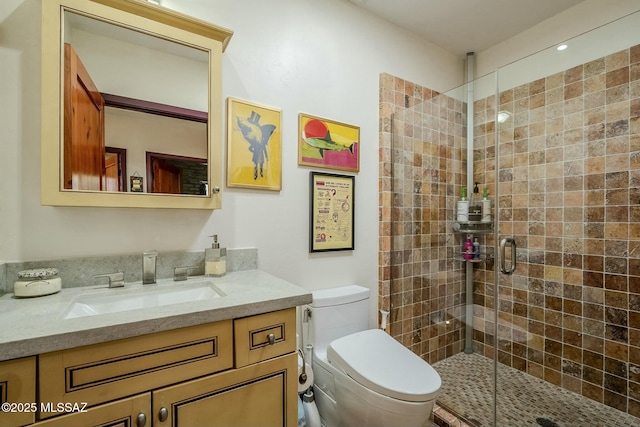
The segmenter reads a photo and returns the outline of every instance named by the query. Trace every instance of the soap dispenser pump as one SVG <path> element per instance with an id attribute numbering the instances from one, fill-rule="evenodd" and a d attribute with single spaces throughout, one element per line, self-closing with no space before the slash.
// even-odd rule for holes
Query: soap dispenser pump
<path id="1" fill-rule="evenodd" d="M 205 275 L 212 277 L 223 277 L 226 273 L 226 248 L 220 248 L 217 235 L 212 235 L 213 241 L 211 248 L 205 248 Z"/>

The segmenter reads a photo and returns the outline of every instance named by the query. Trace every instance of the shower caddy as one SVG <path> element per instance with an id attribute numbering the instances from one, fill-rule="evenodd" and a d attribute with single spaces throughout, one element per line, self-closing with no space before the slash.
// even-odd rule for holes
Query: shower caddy
<path id="1" fill-rule="evenodd" d="M 460 247 L 461 249 L 456 257 L 457 260 L 473 263 L 480 263 L 490 261 L 494 259 L 493 251 L 489 250 L 486 244 L 485 244 L 480 252 L 480 257 L 475 259 L 464 259 L 463 255 L 462 244 L 464 240 L 464 235 L 471 235 L 472 238 L 481 235 L 493 234 L 494 230 L 494 221 L 495 215 L 492 215 L 492 219 L 488 222 L 484 221 L 454 221 L 452 225 L 452 230 L 462 236 Z"/>

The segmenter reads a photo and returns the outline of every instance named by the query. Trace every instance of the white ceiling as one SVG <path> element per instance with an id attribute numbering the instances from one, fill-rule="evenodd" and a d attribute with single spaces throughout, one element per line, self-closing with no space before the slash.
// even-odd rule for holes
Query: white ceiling
<path id="1" fill-rule="evenodd" d="M 423 38 L 449 51 L 461 55 L 471 52 L 480 52 L 545 20 L 583 1 L 584 0 L 392 0 L 350 0 L 350 1 L 391 22 L 405 28 Z"/>

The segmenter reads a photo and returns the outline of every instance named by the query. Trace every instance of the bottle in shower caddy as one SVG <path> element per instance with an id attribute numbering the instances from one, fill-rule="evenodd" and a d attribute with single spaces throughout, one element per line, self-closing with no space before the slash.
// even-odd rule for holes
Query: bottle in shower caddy
<path id="1" fill-rule="evenodd" d="M 474 237 L 472 245 L 473 245 L 472 254 L 472 259 L 477 260 L 481 259 L 480 258 L 480 246 L 479 242 L 478 237 Z"/>
<path id="2" fill-rule="evenodd" d="M 477 202 L 479 199 L 479 182 L 474 182 L 473 195 L 472 200 L 473 202 Z"/>
<path id="3" fill-rule="evenodd" d="M 483 191 L 483 198 L 481 202 L 482 210 L 482 217 L 481 222 L 487 223 L 491 222 L 492 218 L 491 207 L 491 202 L 488 197 L 488 188 L 484 186 Z"/>
<path id="4" fill-rule="evenodd" d="M 461 199 L 457 203 L 457 222 L 469 222 L 469 217 L 468 215 L 469 211 L 469 203 L 467 199 L 467 190 L 466 186 L 461 186 Z"/>
<path id="5" fill-rule="evenodd" d="M 481 219 L 481 203 L 479 195 L 479 182 L 475 182 L 473 189 L 473 194 L 470 198 L 468 210 L 468 220 L 471 222 L 479 222 Z"/>
<path id="6" fill-rule="evenodd" d="M 468 234 L 465 241 L 463 245 L 463 259 L 466 260 L 472 260 L 473 258 L 473 245 L 472 238 L 471 234 Z"/>

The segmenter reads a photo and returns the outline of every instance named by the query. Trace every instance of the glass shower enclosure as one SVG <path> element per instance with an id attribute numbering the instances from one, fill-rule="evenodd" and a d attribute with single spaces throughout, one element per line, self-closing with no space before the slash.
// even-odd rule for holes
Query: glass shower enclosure
<path id="1" fill-rule="evenodd" d="M 381 199 L 381 308 L 390 310 L 389 333 L 434 366 L 444 381 L 437 409 L 472 426 L 640 426 L 640 11 L 567 41 L 567 49 L 560 51 L 553 46 L 443 94 L 396 79 L 389 84 L 404 84 L 404 97 L 389 122 L 388 168 L 382 162 Z M 468 205 L 481 208 L 483 189 L 487 188 L 492 218 L 456 216 L 462 188 L 467 187 Z M 480 253 L 466 260 L 462 249 L 467 238 L 478 239 Z"/>

